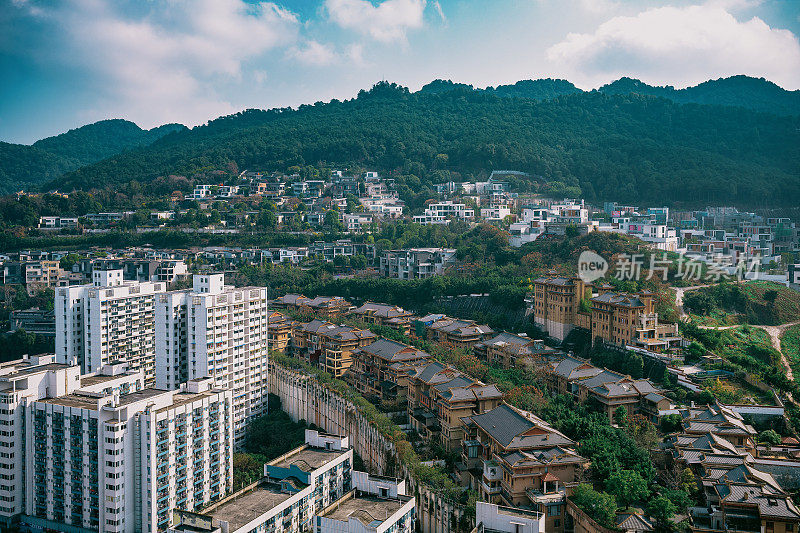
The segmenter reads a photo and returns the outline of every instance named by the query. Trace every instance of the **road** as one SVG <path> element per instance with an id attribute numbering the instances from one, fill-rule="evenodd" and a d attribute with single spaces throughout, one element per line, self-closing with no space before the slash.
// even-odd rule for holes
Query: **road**
<path id="1" fill-rule="evenodd" d="M 776 326 L 750 325 L 763 330 L 769 335 L 773 347 L 777 350 L 781 357 L 781 361 L 786 371 L 787 376 L 790 380 L 794 380 L 793 373 L 789 361 L 783 353 L 781 349 L 780 337 L 786 329 L 792 326 L 800 324 L 800 320 Z M 676 293 L 676 297 L 675 301 L 681 320 L 687 321 L 689 318 L 683 307 L 683 297 L 685 292 L 711 286 L 707 284 L 687 287 L 671 287 Z M 699 328 L 704 329 L 724 330 L 733 328 L 740 327 L 736 325 L 728 326 L 710 326 L 698 325 Z"/>

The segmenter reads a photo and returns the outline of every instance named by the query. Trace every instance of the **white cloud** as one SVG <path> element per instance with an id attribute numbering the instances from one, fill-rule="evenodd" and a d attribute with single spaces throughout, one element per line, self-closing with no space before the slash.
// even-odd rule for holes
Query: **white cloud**
<path id="1" fill-rule="evenodd" d="M 376 6 L 367 0 L 325 0 L 324 7 L 330 19 L 342 28 L 352 30 L 370 36 L 374 39 L 382 42 L 405 41 L 407 30 L 418 29 L 423 26 L 423 15 L 426 4 L 426 0 L 385 0 Z"/>
<path id="2" fill-rule="evenodd" d="M 741 74 L 764 77 L 790 89 L 800 88 L 800 41 L 791 31 L 771 27 L 758 17 L 741 22 L 717 3 L 684 7 L 663 7 L 646 10 L 635 16 L 617 16 L 603 23 L 592 33 L 571 33 L 562 41 L 546 49 L 547 58 L 565 75 L 584 87 L 593 87 L 621 76 L 637 77 L 649 83 L 667 83 L 683 86 L 695 84 L 712 78 Z"/>
<path id="3" fill-rule="evenodd" d="M 311 39 L 301 47 L 294 47 L 289 52 L 289 56 L 306 65 L 319 66 L 326 66 L 338 62 L 339 58 L 331 45 L 320 43 Z"/>
<path id="4" fill-rule="evenodd" d="M 215 88 L 227 80 L 241 80 L 243 62 L 257 58 L 267 51 L 293 42 L 296 38 L 298 21 L 295 15 L 270 2 L 247 3 L 242 0 L 175 0 L 171 2 L 142 4 L 147 13 L 134 16 L 120 12 L 117 3 L 98 0 L 74 0 L 66 5 L 48 11 L 47 15 L 65 29 L 69 47 L 63 54 L 63 61 L 77 63 L 98 79 L 102 96 L 95 112 L 102 117 L 104 106 L 114 110 L 125 109 L 127 117 L 146 127 L 172 121 L 194 125 L 216 116 L 235 111 L 235 107 L 216 93 Z M 257 81 L 267 77 L 254 74 Z"/>

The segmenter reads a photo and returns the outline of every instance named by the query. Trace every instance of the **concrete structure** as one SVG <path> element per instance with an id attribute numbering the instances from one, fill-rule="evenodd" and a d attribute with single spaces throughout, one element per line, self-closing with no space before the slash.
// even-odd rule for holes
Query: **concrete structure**
<path id="1" fill-rule="evenodd" d="M 232 462 L 233 440 L 230 391 L 209 388 L 210 380 L 190 382 L 178 391 L 146 389 L 126 394 L 102 394 L 80 391 L 35 401 L 26 407 L 26 437 L 33 451 L 26 474 L 26 515 L 21 520 L 33 530 L 38 528 L 69 531 L 68 525 L 107 532 L 160 532 L 168 526 L 173 509 L 200 507 L 227 494 L 232 486 Z"/>
<path id="2" fill-rule="evenodd" d="M 353 453 L 347 437 L 320 434 L 316 431 L 306 430 L 306 444 L 289 452 L 265 465 L 265 479 L 198 513 L 177 512 L 170 532 L 215 533 L 244 533 L 253 531 L 266 532 L 297 533 L 313 531 L 317 533 L 411 533 L 413 527 L 415 500 L 404 495 L 404 484 L 393 480 L 371 476 L 364 472 L 352 471 Z"/>
<path id="3" fill-rule="evenodd" d="M 96 271 L 92 272 L 93 284 L 70 287 L 58 287 L 55 293 L 56 352 L 59 363 L 80 366 L 83 373 L 94 372 L 106 365 L 115 362 L 125 362 L 131 371 L 143 370 L 146 386 L 153 386 L 156 381 L 155 319 L 154 310 L 156 295 L 166 292 L 164 283 L 124 281 L 121 270 Z"/>
<path id="4" fill-rule="evenodd" d="M 243 442 L 247 419 L 266 413 L 268 388 L 267 366 L 268 362 L 267 289 L 262 287 L 232 287 L 224 285 L 224 274 L 193 275 L 193 289 L 161 295 L 156 302 L 156 314 L 159 324 L 154 336 L 159 362 L 155 377 L 157 386 L 170 389 L 183 381 L 207 377 L 212 378 L 215 387 L 229 388 L 233 393 L 234 428 L 237 446 Z"/>
<path id="5" fill-rule="evenodd" d="M 437 275 L 442 275 L 447 267 L 455 264 L 455 249 L 433 248 L 415 248 L 400 250 L 387 250 L 381 254 L 379 266 L 381 276 L 400 279 L 425 279 Z"/>
<path id="6" fill-rule="evenodd" d="M 479 500 L 476 504 L 476 533 L 494 532 L 503 533 L 545 533 L 545 514 L 520 508 L 501 506 Z"/>

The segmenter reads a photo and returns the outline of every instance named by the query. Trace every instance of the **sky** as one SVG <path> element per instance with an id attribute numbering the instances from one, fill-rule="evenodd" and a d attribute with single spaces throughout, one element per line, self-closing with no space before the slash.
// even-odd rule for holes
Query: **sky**
<path id="1" fill-rule="evenodd" d="M 242 109 L 284 107 L 351 97 L 380 80 L 396 82 L 415 90 L 437 77 L 484 87 L 546 77 L 567 79 L 583 89 L 597 88 L 624 75 L 652 84 L 685 87 L 711 79 L 739 74 L 764 77 L 791 91 L 800 88 L 800 0 L 276 0 L 271 2 L 248 0 L 0 0 L 0 141 L 26 144 L 105 118 L 126 118 L 146 129 L 175 121 L 191 127 Z"/>

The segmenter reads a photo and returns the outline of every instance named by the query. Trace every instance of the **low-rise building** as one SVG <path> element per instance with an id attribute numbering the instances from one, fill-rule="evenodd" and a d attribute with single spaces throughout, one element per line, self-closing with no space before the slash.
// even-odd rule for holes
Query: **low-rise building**
<path id="1" fill-rule="evenodd" d="M 353 470 L 353 452 L 347 437 L 320 434 L 312 430 L 306 430 L 306 444 L 265 465 L 265 478 L 216 504 L 194 512 L 178 511 L 169 531 L 175 533 L 249 533 L 254 531 L 292 533 L 412 533 L 415 516 L 415 499 L 405 495 L 405 482 Z"/>
<path id="2" fill-rule="evenodd" d="M 456 263 L 455 249 L 433 248 L 414 248 L 401 250 L 388 250 L 383 252 L 380 258 L 379 271 L 382 276 L 400 279 L 425 279 L 437 275 L 443 274 L 446 268 Z"/>
<path id="3" fill-rule="evenodd" d="M 410 330 L 411 319 L 414 314 L 397 306 L 371 302 L 367 302 L 360 306 L 349 311 L 348 315 L 352 316 L 367 323 L 390 327 L 403 333 L 408 334 Z"/>
<path id="4" fill-rule="evenodd" d="M 340 297 L 328 297 L 320 296 L 313 298 L 308 298 L 300 294 L 287 294 L 272 301 L 273 306 L 277 308 L 293 309 L 302 313 L 308 313 L 313 315 L 318 318 L 328 320 L 337 320 L 353 307 L 349 302 Z"/>
<path id="5" fill-rule="evenodd" d="M 577 480 L 588 461 L 573 451 L 574 442 L 532 413 L 520 410 L 504 403 L 490 411 L 469 417 L 465 421 L 466 436 L 462 446 L 462 461 L 470 471 L 474 486 L 478 488 L 484 501 L 513 506 L 529 505 L 538 508 L 544 506 L 554 513 L 564 514 L 563 485 Z"/>
<path id="6" fill-rule="evenodd" d="M 429 362 L 418 365 L 409 371 L 408 395 L 407 411 L 412 428 L 430 441 L 439 441 L 446 450 L 459 452 L 464 436 L 463 419 L 495 408 L 502 403 L 503 394 L 494 383 L 487 385 L 464 374 L 453 367 L 443 365 L 438 362 Z"/>
<path id="7" fill-rule="evenodd" d="M 337 324 L 317 319 L 308 323 L 295 325 L 292 341 L 292 354 L 312 363 L 317 364 L 336 377 L 343 377 L 352 364 L 353 352 L 375 341 L 377 335 L 367 330 Z"/>
<path id="8" fill-rule="evenodd" d="M 541 341 L 534 340 L 524 335 L 517 335 L 506 332 L 502 332 L 486 340 L 480 341 L 473 345 L 474 353 L 478 358 L 491 364 L 496 364 L 506 368 L 513 368 L 525 360 L 534 360 L 555 351 L 545 346 Z"/>
<path id="9" fill-rule="evenodd" d="M 400 363 L 409 364 L 418 363 L 430 359 L 431 355 L 414 347 L 392 340 L 381 338 L 353 352 L 353 364 L 350 371 L 349 378 L 357 390 L 364 396 L 388 403 L 395 403 L 405 396 L 405 391 L 399 392 L 398 376 L 402 374 L 394 365 Z"/>

